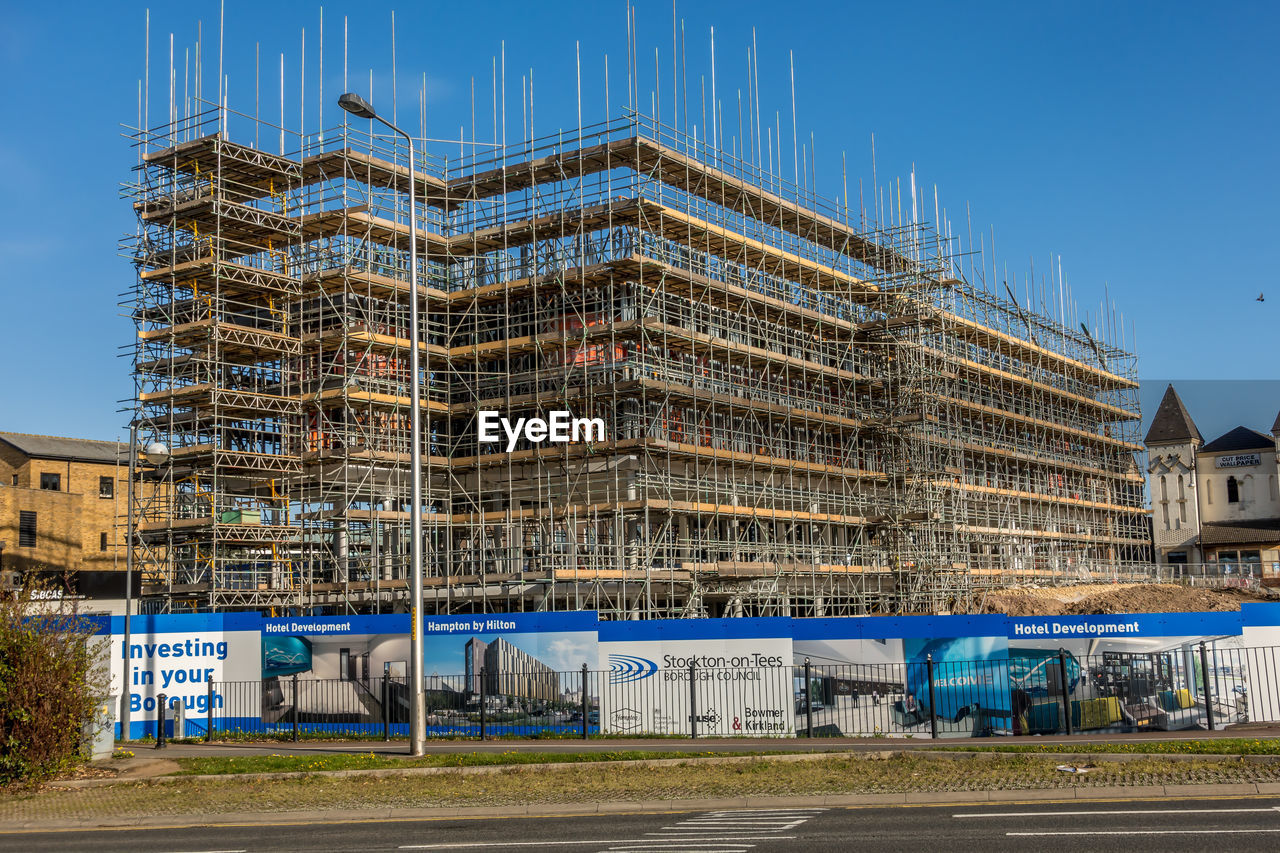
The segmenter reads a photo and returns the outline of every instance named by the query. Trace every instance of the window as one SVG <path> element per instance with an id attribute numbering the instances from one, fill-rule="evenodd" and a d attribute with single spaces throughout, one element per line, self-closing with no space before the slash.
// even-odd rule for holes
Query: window
<path id="1" fill-rule="evenodd" d="M 1167 484 L 1167 479 L 1163 474 L 1160 479 L 1161 495 L 1161 501 L 1168 501 Z"/>
<path id="2" fill-rule="evenodd" d="M 30 548 L 35 548 L 37 545 L 37 513 L 32 511 L 20 511 L 19 516 L 19 547 Z"/>
<path id="3" fill-rule="evenodd" d="M 1227 479 L 1227 503 L 1239 503 L 1240 499 L 1239 490 L 1239 484 L 1234 476 Z"/>
<path id="4" fill-rule="evenodd" d="M 1168 506 L 1167 502 L 1162 503 L 1164 530 L 1170 530 L 1170 523 Z"/>
<path id="5" fill-rule="evenodd" d="M 108 536 L 107 532 L 100 532 L 99 548 L 100 552 L 106 552 L 108 547 Z"/>
<path id="6" fill-rule="evenodd" d="M 43 490 L 60 491 L 61 483 L 61 475 L 57 473 L 41 473 L 40 478 L 40 488 Z"/>
<path id="7" fill-rule="evenodd" d="M 112 477 L 104 476 L 99 477 L 99 497 L 105 499 L 109 499 L 113 497 L 114 493 L 114 481 Z"/>
<path id="8" fill-rule="evenodd" d="M 19 475 L 15 473 L 11 475 L 11 485 L 15 487 L 19 485 Z"/>

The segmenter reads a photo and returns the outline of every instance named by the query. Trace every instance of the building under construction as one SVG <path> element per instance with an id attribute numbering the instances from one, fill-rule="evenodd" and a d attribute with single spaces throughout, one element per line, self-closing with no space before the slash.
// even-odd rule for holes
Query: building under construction
<path id="1" fill-rule="evenodd" d="M 136 506 L 143 594 L 152 610 L 251 608 L 284 612 L 384 612 L 407 609 L 410 454 L 422 455 L 427 613 L 596 609 L 606 618 L 848 614 L 956 609 L 992 587 L 1127 577 L 1149 563 L 1149 534 L 1143 501 L 1134 356 L 1119 346 L 969 282 L 943 229 L 911 218 L 883 225 L 756 165 L 640 115 L 446 158 L 436 150 L 409 163 L 406 147 L 354 120 L 309 136 L 268 128 L 273 154 L 253 144 L 258 132 L 229 133 L 249 119 L 221 108 L 137 133 L 138 167 L 126 193 L 140 224 L 127 246 L 138 272 L 127 306 L 136 324 L 134 410 L 143 440 L 169 445 L 169 462 L 145 474 L 160 485 Z M 605 420 L 603 441 L 480 444 L 477 413 L 493 410 L 512 420 L 561 410 Z M 409 192 L 417 196 L 421 371 L 409 372 Z M 422 442 L 411 441 L 410 386 L 422 387 Z"/>

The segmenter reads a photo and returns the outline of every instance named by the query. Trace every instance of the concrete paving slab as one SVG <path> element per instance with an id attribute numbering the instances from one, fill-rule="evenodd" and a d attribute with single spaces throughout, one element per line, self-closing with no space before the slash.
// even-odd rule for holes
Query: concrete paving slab
<path id="1" fill-rule="evenodd" d="M 938 797 L 945 796 L 947 802 L 984 802 L 989 801 L 989 791 L 957 791 L 953 792 L 909 792 L 905 795 L 907 803 L 918 803 L 937 802 Z"/>
<path id="2" fill-rule="evenodd" d="M 989 792 L 989 800 L 993 802 L 1014 802 L 1028 800 L 1070 800 L 1075 799 L 1076 788 L 1055 788 L 1053 789 L 1009 790 L 994 790 Z"/>
<path id="3" fill-rule="evenodd" d="M 1226 796 L 1235 794 L 1244 795 L 1258 794 L 1257 783 L 1234 783 L 1232 784 L 1197 784 L 1163 785 L 1165 793 L 1170 796 Z"/>
<path id="4" fill-rule="evenodd" d="M 903 793 L 875 793 L 873 794 L 843 795 L 830 795 L 824 798 L 824 804 L 831 807 L 850 807 L 903 804 L 907 803 L 907 795 Z"/>

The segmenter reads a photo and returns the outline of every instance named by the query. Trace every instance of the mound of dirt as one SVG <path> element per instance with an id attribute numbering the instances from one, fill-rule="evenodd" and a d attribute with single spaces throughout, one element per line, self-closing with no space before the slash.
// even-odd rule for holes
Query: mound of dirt
<path id="1" fill-rule="evenodd" d="M 1252 601 L 1264 601 L 1268 598 L 1238 589 L 1210 589 L 1161 584 L 1157 585 L 1137 585 L 1103 590 L 1071 603 L 1062 613 L 1070 615 L 1089 615 L 1134 612 L 1187 612 L 1239 610 L 1241 603 Z"/>
<path id="2" fill-rule="evenodd" d="M 1003 613 L 1011 616 L 1088 615 L 1137 612 L 1189 612 L 1238 610 L 1242 602 L 1275 601 L 1275 596 L 1236 589 L 1218 589 L 1196 588 L 1170 584 L 1099 584 L 1058 587 L 1009 589 L 989 592 L 976 612 L 983 613 Z"/>

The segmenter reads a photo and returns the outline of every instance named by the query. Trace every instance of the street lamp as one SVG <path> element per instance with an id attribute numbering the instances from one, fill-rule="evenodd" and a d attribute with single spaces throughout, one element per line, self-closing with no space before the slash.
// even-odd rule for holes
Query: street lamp
<path id="1" fill-rule="evenodd" d="M 143 449 L 142 454 L 152 466 L 162 466 L 168 461 L 170 454 L 168 447 L 164 444 L 160 442 L 152 442 Z"/>
<path id="2" fill-rule="evenodd" d="M 126 607 L 124 621 L 123 657 L 124 667 L 122 688 L 121 727 L 122 739 L 129 740 L 131 723 L 130 687 L 133 554 L 135 533 L 134 500 L 134 487 L 139 450 L 137 435 L 137 423 L 130 425 L 129 459 L 127 489 L 126 524 Z M 167 446 L 159 442 L 151 442 L 140 452 L 153 467 L 163 465 L 171 456 Z"/>
<path id="3" fill-rule="evenodd" d="M 355 93 L 345 93 L 338 99 L 339 106 L 356 117 L 377 121 L 404 138 L 408 146 L 409 161 L 410 289 L 411 447 L 411 538 L 410 545 L 411 567 L 411 648 L 410 652 L 411 686 L 410 751 L 413 756 L 425 755 L 425 692 L 423 665 L 423 632 L 420 612 L 423 592 L 421 451 L 422 437 L 419 368 L 419 302 L 417 257 L 416 201 L 414 191 L 414 176 L 415 160 L 413 139 L 407 133 L 378 115 L 370 103 Z"/>

